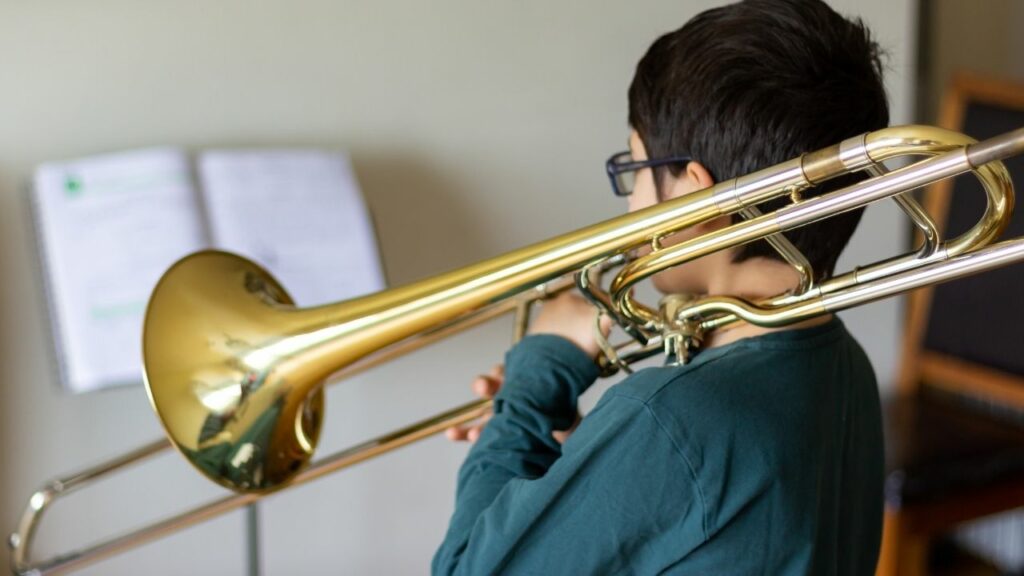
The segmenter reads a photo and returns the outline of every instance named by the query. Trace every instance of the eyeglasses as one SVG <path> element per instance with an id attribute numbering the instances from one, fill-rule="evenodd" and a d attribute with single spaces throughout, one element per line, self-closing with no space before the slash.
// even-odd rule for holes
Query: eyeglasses
<path id="1" fill-rule="evenodd" d="M 633 191 L 636 179 L 636 171 L 645 168 L 652 168 L 671 164 L 691 162 L 693 158 L 686 156 L 681 156 L 659 159 L 637 161 L 633 160 L 630 150 L 614 154 L 606 163 L 606 169 L 614 194 L 622 197 L 629 196 Z"/>

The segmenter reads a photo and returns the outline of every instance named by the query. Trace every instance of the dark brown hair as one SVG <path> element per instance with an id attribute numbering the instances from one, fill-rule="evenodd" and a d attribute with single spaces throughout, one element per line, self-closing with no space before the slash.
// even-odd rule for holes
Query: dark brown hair
<path id="1" fill-rule="evenodd" d="M 724 181 L 839 142 L 843 139 L 887 126 L 890 121 L 880 51 L 861 19 L 847 20 L 820 0 L 747 0 L 701 12 L 679 29 L 657 39 L 638 64 L 629 92 L 629 123 L 639 134 L 650 158 L 689 155 L 705 166 L 716 181 Z M 787 237 L 810 259 L 818 277 L 832 273 L 838 256 L 860 221 L 861 209 L 786 233 Z M 734 262 L 760 256 L 780 258 L 764 240 L 737 248 Z M 838 178 L 804 194 L 809 197 L 863 179 L 861 175 Z M 782 198 L 760 207 L 767 211 L 788 201 Z M 678 175 L 684 166 L 672 166 L 665 168 Z"/>

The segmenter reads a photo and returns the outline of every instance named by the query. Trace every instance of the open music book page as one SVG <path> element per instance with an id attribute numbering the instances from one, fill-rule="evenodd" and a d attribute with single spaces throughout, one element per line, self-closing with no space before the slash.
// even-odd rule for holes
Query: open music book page
<path id="1" fill-rule="evenodd" d="M 142 382 L 141 335 L 145 307 L 151 292 L 163 272 L 179 258 L 208 244 L 198 213 L 198 199 L 191 182 L 188 158 L 184 151 L 172 148 L 160 148 L 97 156 L 91 158 L 43 164 L 36 169 L 34 185 L 34 206 L 51 316 L 63 383 L 70 391 L 81 392 L 112 385 Z"/>
<path id="2" fill-rule="evenodd" d="M 241 254 L 263 265 L 280 281 L 299 306 L 314 306 L 380 290 L 385 285 L 372 224 L 347 157 L 339 152 L 310 149 L 282 149 L 278 150 L 215 150 L 203 152 L 198 159 L 198 172 L 214 247 Z"/>
<path id="3" fill-rule="evenodd" d="M 163 148 L 119 153 L 41 165 L 36 171 L 33 199 L 56 348 L 64 386 L 75 393 L 142 381 L 141 337 L 146 303 L 159 278 L 175 261 L 191 252 L 211 247 L 235 252 L 258 261 L 277 277 L 300 306 L 314 306 L 383 289 L 384 280 L 372 223 L 345 154 L 318 150 L 225 150 L 200 153 L 198 167 L 202 188 L 194 186 L 188 154 L 179 149 Z"/>

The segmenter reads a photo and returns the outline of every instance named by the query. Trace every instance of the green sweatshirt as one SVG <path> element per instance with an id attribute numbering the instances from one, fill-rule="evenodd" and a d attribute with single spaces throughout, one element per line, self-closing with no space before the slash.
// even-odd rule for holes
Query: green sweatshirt
<path id="1" fill-rule="evenodd" d="M 816 327 L 771 333 L 703 351 L 688 366 L 644 368 L 608 390 L 562 447 L 551 436 L 552 430 L 567 429 L 575 419 L 578 397 L 599 377 L 594 363 L 570 341 L 550 335 L 529 336 L 508 352 L 504 387 L 495 399 L 495 413 L 459 471 L 455 512 L 433 564 L 434 574 L 656 574 L 873 575 L 881 537 L 883 458 L 880 406 L 875 378 L 868 358 L 837 317 Z"/>

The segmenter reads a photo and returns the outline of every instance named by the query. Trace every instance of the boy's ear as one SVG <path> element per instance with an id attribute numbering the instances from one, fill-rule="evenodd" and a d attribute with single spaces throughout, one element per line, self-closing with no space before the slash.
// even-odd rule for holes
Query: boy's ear
<path id="1" fill-rule="evenodd" d="M 680 197 L 695 191 L 710 187 L 715 183 L 709 171 L 699 161 L 690 161 L 687 165 L 685 171 L 681 172 L 678 177 L 674 180 L 670 193 L 672 198 Z"/>
<path id="2" fill-rule="evenodd" d="M 687 165 L 686 170 L 686 174 L 691 183 L 696 186 L 695 190 L 706 188 L 714 185 L 715 183 L 709 171 L 698 161 L 690 161 Z"/>

